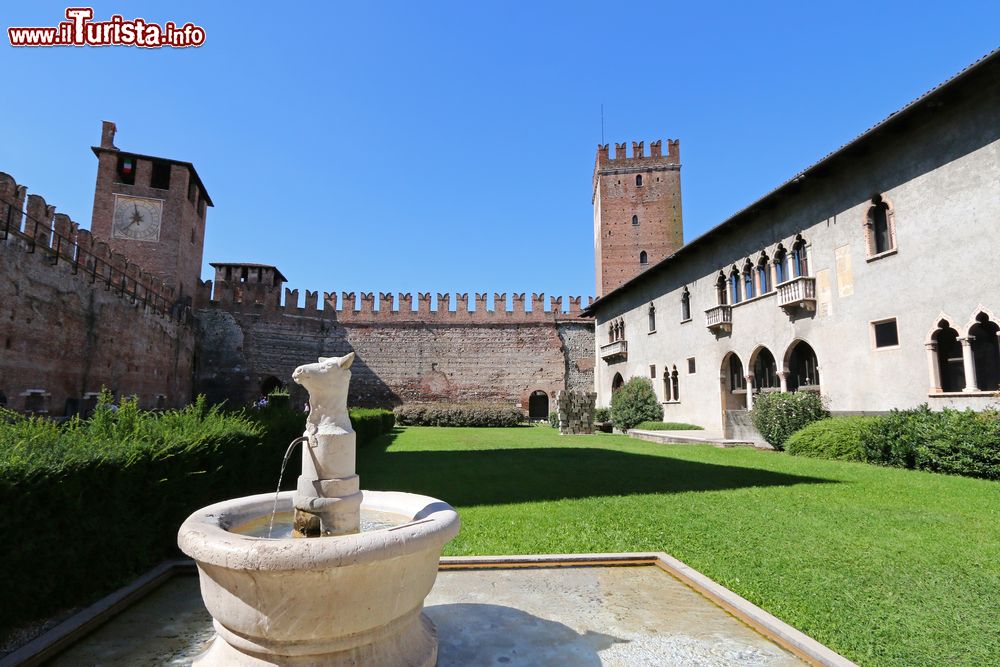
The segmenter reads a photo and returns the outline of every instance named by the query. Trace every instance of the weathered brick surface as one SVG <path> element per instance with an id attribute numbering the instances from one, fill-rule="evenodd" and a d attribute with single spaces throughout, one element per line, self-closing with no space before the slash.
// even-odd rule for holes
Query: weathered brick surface
<path id="1" fill-rule="evenodd" d="M 103 129 L 101 146 L 93 148 L 98 158 L 98 167 L 91 227 L 94 235 L 106 241 L 113 252 L 120 253 L 175 289 L 178 300 L 191 302 L 200 278 L 203 251 L 207 205 L 199 206 L 201 200 L 207 200 L 207 194 L 200 187 L 193 169 L 187 164 L 173 162 L 170 166 L 169 190 L 151 187 L 152 163 L 150 157 L 119 150 L 113 143 L 115 124 L 105 121 Z M 112 232 L 115 194 L 143 197 L 163 200 L 162 217 L 159 239 L 155 241 L 143 241 L 115 238 Z M 135 183 L 130 185 L 116 181 L 118 159 L 121 155 L 134 157 L 136 164 Z"/>
<path id="2" fill-rule="evenodd" d="M 667 155 L 662 154 L 660 141 L 652 141 L 648 157 L 641 142 L 633 142 L 632 157 L 626 156 L 626 143 L 616 144 L 615 156 L 610 158 L 608 144 L 598 146 L 593 183 L 596 287 L 598 296 L 604 295 L 671 254 L 683 245 L 679 142 L 669 139 Z M 640 254 L 644 250 L 647 254 L 647 264 L 640 264 Z M 637 185 L 637 176 L 642 176 L 642 185 Z M 633 215 L 639 224 L 632 224 Z"/>
<path id="3" fill-rule="evenodd" d="M 40 223 L 27 225 L 20 204 L 25 201 L 25 190 L 5 174 L 0 174 L 0 389 L 11 409 L 43 411 L 55 416 L 63 415 L 74 403 L 86 408 L 85 396 L 106 387 L 122 395 L 137 395 L 143 408 L 172 407 L 188 403 L 192 395 L 192 362 L 195 345 L 195 331 L 184 312 L 167 308 L 161 292 L 154 293 L 138 285 L 157 285 L 138 266 L 127 268 L 123 295 L 122 274 L 108 274 L 108 266 L 98 269 L 84 252 L 76 263 L 78 247 L 99 255 L 91 235 L 37 197 L 31 198 L 27 210 Z"/>
<path id="4" fill-rule="evenodd" d="M 335 310 L 336 296 L 328 293 L 323 310 L 317 309 L 318 301 L 307 297 L 308 307 L 297 308 L 298 290 L 287 290 L 288 306 L 279 304 L 281 288 L 247 283 L 234 284 L 223 281 L 214 285 L 219 300 L 211 300 L 212 284 L 204 284 L 202 294 L 207 296 L 196 313 L 200 323 L 201 350 L 197 386 L 212 399 L 243 403 L 258 396 L 265 381 L 273 376 L 287 385 L 296 403 L 305 403 L 305 393 L 289 381 L 295 367 L 321 356 L 336 356 L 355 351 L 350 400 L 353 405 L 394 405 L 409 401 L 477 401 L 516 404 L 527 409 L 529 395 L 536 390 L 545 391 L 553 402 L 556 392 L 569 387 L 591 388 L 593 383 L 593 323 L 563 312 L 544 311 L 544 295 L 535 295 L 533 311 L 488 311 L 484 294 L 478 310 L 431 310 L 429 300 L 401 294 L 398 303 L 417 303 L 423 310 L 390 310 L 395 300 L 383 294 L 377 307 L 367 293 L 357 303 L 353 294 L 344 294 L 348 310 Z M 438 295 L 440 304 L 452 303 L 449 295 Z"/>

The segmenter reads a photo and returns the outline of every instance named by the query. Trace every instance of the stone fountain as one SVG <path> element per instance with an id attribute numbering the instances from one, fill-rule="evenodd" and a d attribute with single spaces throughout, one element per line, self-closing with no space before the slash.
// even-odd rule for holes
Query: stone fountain
<path id="1" fill-rule="evenodd" d="M 459 532 L 459 516 L 449 504 L 426 496 L 395 492 L 361 491 L 355 468 L 356 444 L 346 405 L 352 355 L 324 359 L 296 368 L 292 378 L 309 391 L 311 408 L 302 440 L 302 472 L 295 491 L 260 495 L 224 501 L 195 512 L 180 526 L 178 546 L 197 562 L 202 596 L 218 633 L 210 649 L 194 663 L 202 667 L 284 665 L 430 666 L 436 663 L 437 641 L 434 626 L 422 611 L 423 601 L 434 585 L 442 547 Z M 244 526 L 267 524 L 275 507 L 293 523 L 292 535 L 272 539 L 254 534 Z M 365 530 L 365 513 L 394 519 L 378 528 Z"/>

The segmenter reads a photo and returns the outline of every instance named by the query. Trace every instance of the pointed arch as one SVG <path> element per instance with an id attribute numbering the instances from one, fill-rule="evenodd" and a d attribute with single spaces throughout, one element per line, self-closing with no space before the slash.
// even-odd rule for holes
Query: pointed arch
<path id="1" fill-rule="evenodd" d="M 820 386 L 820 368 L 817 355 L 811 345 L 804 340 L 796 338 L 788 347 L 783 357 L 783 364 L 786 374 L 786 387 L 789 392 L 804 389 L 818 391 Z"/>

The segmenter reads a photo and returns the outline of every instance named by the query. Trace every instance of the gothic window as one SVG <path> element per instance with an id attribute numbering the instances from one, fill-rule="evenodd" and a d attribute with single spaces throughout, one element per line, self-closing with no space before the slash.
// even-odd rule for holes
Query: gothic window
<path id="1" fill-rule="evenodd" d="M 734 265 L 730 274 L 729 284 L 730 288 L 730 300 L 733 306 L 741 302 L 740 272 Z"/>
<path id="2" fill-rule="evenodd" d="M 868 210 L 866 219 L 869 255 L 877 255 L 895 249 L 895 232 L 892 211 L 888 203 L 884 201 L 880 195 L 876 195 L 872 200 L 871 205 Z"/>
<path id="3" fill-rule="evenodd" d="M 638 225 L 639 223 L 639 221 L 637 215 L 633 215 L 632 218 L 632 225 Z"/>
<path id="4" fill-rule="evenodd" d="M 672 388 L 671 379 L 669 373 L 665 371 L 663 377 L 663 382 L 664 402 L 672 402 Z"/>
<path id="5" fill-rule="evenodd" d="M 747 260 L 743 270 L 743 278 L 745 297 L 747 300 L 752 299 L 756 296 L 755 291 L 754 278 L 752 265 Z"/>
<path id="6" fill-rule="evenodd" d="M 643 180 L 641 175 L 637 175 L 636 178 L 636 186 L 640 188 L 643 184 Z"/>
<path id="7" fill-rule="evenodd" d="M 686 321 L 691 319 L 690 298 L 690 294 L 686 286 L 682 293 L 681 299 L 682 311 L 682 321 Z"/>
<path id="8" fill-rule="evenodd" d="M 725 276 L 721 271 L 716 282 L 718 305 L 725 305 L 728 303 L 727 296 L 727 281 Z"/>
<path id="9" fill-rule="evenodd" d="M 641 251 L 639 257 L 640 266 L 641 265 L 646 265 L 648 262 L 648 256 L 646 251 Z"/>
<path id="10" fill-rule="evenodd" d="M 734 391 L 746 389 L 746 380 L 742 363 L 738 356 L 734 353 L 730 353 L 729 358 L 728 378 L 730 391 Z"/>
<path id="11" fill-rule="evenodd" d="M 941 320 L 938 324 L 938 329 L 931 338 L 938 345 L 936 350 L 942 391 L 947 392 L 958 392 L 963 390 L 967 384 L 964 371 L 962 346 L 958 339 L 958 332 L 952 328 L 947 320 Z"/>
<path id="12" fill-rule="evenodd" d="M 670 384 L 671 382 L 673 401 L 680 401 L 679 392 L 679 379 L 678 372 L 675 365 L 671 370 L 670 377 Z"/>
<path id="13" fill-rule="evenodd" d="M 806 244 L 800 235 L 793 246 L 792 255 L 792 263 L 795 277 L 808 276 L 808 260 Z"/>
<path id="14" fill-rule="evenodd" d="M 655 307 L 651 303 L 648 310 L 648 318 L 649 332 L 655 332 L 656 326 Z"/>
<path id="15" fill-rule="evenodd" d="M 761 295 L 769 293 L 772 288 L 769 268 L 768 265 L 768 258 L 766 254 L 762 254 L 757 263 L 757 275 L 759 290 Z"/>
<path id="16" fill-rule="evenodd" d="M 612 384 L 612 393 L 616 392 L 624 385 L 624 381 L 620 373 L 616 373 L 613 379 Z"/>
<path id="17" fill-rule="evenodd" d="M 788 280 L 787 256 L 787 252 L 782 245 L 779 244 L 775 253 L 774 259 L 775 281 L 776 284 L 780 284 Z"/>
<path id="18" fill-rule="evenodd" d="M 996 391 L 1000 386 L 1000 347 L 997 334 L 1000 329 L 996 322 L 991 321 L 987 314 L 980 312 L 976 318 L 976 324 L 972 325 L 969 330 L 970 343 L 973 356 L 976 379 L 976 386 L 983 391 Z"/>

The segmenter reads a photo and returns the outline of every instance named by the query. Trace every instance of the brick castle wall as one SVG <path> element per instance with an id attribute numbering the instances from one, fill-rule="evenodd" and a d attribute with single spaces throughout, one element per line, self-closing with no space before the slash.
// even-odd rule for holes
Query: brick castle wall
<path id="1" fill-rule="evenodd" d="M 124 395 L 137 395 L 143 408 L 178 407 L 190 402 L 192 394 L 192 362 L 195 346 L 195 329 L 190 323 L 190 310 L 174 307 L 175 291 L 84 230 L 37 195 L 30 195 L 8 175 L 0 172 L 0 388 L 9 408 L 47 412 L 55 417 L 65 414 L 68 402 L 86 408 L 89 395 L 105 387 Z"/>
<path id="2" fill-rule="evenodd" d="M 529 394 L 539 389 L 546 392 L 554 409 L 556 392 L 568 388 L 587 390 L 593 387 L 594 337 L 593 321 L 578 318 L 581 298 L 569 299 L 564 313 L 561 298 L 550 298 L 547 311 L 544 295 L 534 294 L 528 311 L 524 294 L 513 295 L 513 310 L 506 307 L 506 295 L 494 295 L 494 309 L 489 308 L 486 294 L 477 294 L 470 312 L 468 294 L 457 294 L 451 311 L 452 295 L 438 294 L 437 308 L 432 309 L 431 293 L 408 295 L 381 294 L 377 304 L 373 293 L 344 293 L 340 310 L 336 293 L 325 293 L 321 309 L 317 292 L 305 292 L 305 303 L 300 308 L 298 290 L 285 290 L 285 302 L 280 304 L 281 289 L 266 285 L 219 282 L 204 282 L 196 313 L 200 327 L 201 348 L 197 379 L 198 389 L 214 401 L 225 400 L 240 404 L 258 397 L 269 378 L 276 378 L 290 390 L 294 405 L 306 402 L 306 392 L 289 380 L 295 367 L 321 356 L 336 356 L 355 351 L 349 403 L 361 406 L 389 406 L 416 401 L 483 402 L 517 404 L 527 410 Z"/>

